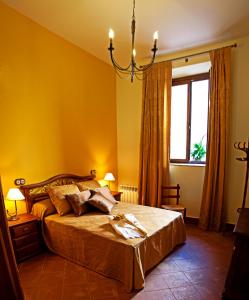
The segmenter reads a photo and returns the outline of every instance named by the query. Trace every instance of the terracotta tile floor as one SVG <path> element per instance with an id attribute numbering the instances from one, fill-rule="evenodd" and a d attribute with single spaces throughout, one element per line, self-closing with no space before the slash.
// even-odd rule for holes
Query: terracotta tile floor
<path id="1" fill-rule="evenodd" d="M 233 243 L 231 235 L 224 235 L 216 233 L 203 231 L 192 225 L 187 225 L 187 242 L 178 248 L 147 274 L 144 289 L 135 293 L 127 294 L 120 283 L 116 281 L 102 276 L 94 272 L 80 266 L 74 264 L 58 256 L 47 252 L 26 261 L 19 265 L 20 276 L 25 295 L 26 300 L 72 300 L 76 299 L 103 300 L 115 300 L 119 299 L 124 300 L 132 299 L 137 300 L 181 300 L 185 299 L 190 300 L 215 300 L 220 298 L 231 256 Z"/>

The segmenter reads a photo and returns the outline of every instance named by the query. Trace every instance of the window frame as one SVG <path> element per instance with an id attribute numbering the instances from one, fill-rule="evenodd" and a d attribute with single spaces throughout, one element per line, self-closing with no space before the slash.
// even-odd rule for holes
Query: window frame
<path id="1" fill-rule="evenodd" d="M 191 126 L 191 118 L 192 96 L 192 82 L 200 81 L 205 80 L 209 80 L 208 98 L 209 100 L 210 80 L 210 72 L 205 73 L 197 74 L 178 78 L 172 79 L 172 87 L 174 86 L 186 84 L 188 85 L 187 90 L 187 111 L 186 130 L 187 134 L 186 135 L 186 155 L 185 159 L 171 159 L 170 157 L 170 163 L 174 163 L 193 164 L 206 164 L 206 161 L 190 161 L 190 148 Z M 208 108 L 209 110 L 209 106 L 208 104 Z"/>

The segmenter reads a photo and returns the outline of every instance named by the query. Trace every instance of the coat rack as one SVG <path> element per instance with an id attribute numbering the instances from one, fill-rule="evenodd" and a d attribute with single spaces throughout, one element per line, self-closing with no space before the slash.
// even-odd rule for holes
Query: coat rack
<path id="1" fill-rule="evenodd" d="M 234 143 L 234 148 L 241 151 L 245 152 L 246 156 L 245 157 L 241 157 L 237 158 L 236 159 L 240 161 L 244 161 L 247 162 L 246 169 L 245 183 L 244 190 L 242 205 L 242 209 L 243 208 L 245 207 L 247 191 L 248 180 L 249 166 L 249 138 L 247 142 L 238 142 Z"/>

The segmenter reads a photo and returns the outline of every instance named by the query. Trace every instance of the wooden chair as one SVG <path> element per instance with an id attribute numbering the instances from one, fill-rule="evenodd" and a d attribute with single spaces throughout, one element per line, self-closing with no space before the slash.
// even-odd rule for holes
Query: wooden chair
<path id="1" fill-rule="evenodd" d="M 185 220 L 186 214 L 186 209 L 183 205 L 179 204 L 180 194 L 180 185 L 178 184 L 174 186 L 162 186 L 162 203 L 161 207 L 164 209 L 180 212 L 181 212 Z M 176 203 L 173 204 L 170 202 L 174 202 L 172 201 L 169 201 L 172 199 L 176 200 L 174 201 Z"/>

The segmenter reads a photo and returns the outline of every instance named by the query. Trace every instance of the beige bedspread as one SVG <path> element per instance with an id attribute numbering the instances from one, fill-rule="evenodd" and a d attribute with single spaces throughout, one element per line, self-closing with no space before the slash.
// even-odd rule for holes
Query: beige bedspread
<path id="1" fill-rule="evenodd" d="M 44 231 L 46 243 L 51 250 L 64 257 L 79 264 L 104 275 L 121 281 L 129 292 L 133 289 L 140 289 L 144 287 L 144 273 L 161 261 L 167 254 L 173 250 L 175 246 L 184 242 L 186 237 L 184 222 L 180 213 L 145 206 L 135 205 L 119 202 L 112 211 L 113 214 L 124 213 L 132 213 L 147 230 L 149 235 L 145 238 L 139 238 L 126 240 L 115 232 L 109 223 L 108 216 L 98 212 L 93 212 L 76 218 L 73 214 L 62 216 L 55 214 L 48 216 L 44 219 Z"/>

